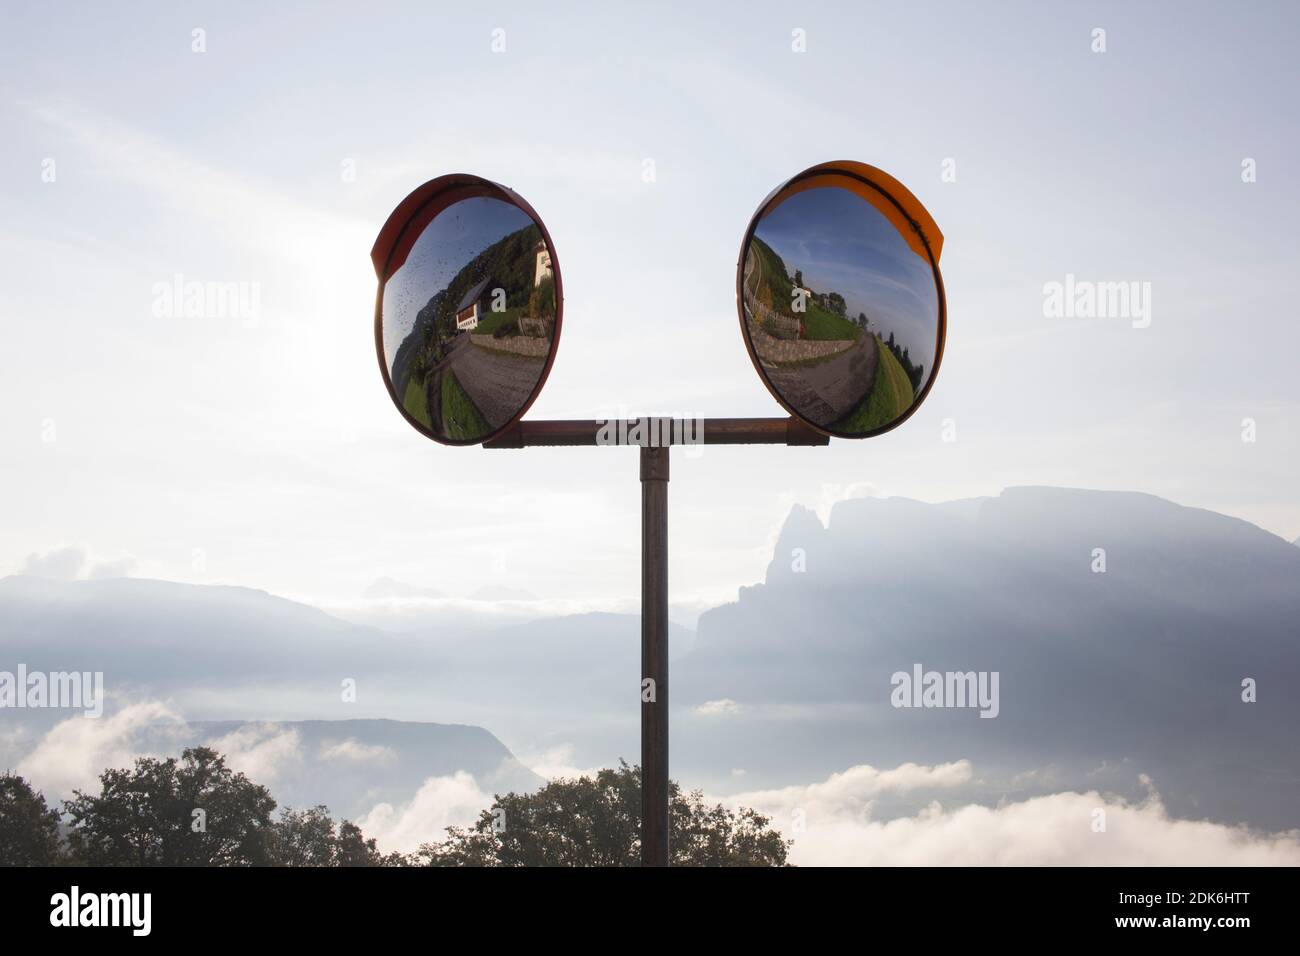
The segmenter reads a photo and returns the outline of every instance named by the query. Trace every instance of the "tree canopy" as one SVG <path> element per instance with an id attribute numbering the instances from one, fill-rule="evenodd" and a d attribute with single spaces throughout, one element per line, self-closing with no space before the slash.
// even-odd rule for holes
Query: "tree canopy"
<path id="1" fill-rule="evenodd" d="M 139 758 L 132 769 L 108 769 L 100 776 L 101 792 L 93 795 L 74 790 L 74 798 L 64 804 L 72 825 L 69 843 L 78 860 L 93 865 L 258 865 L 272 862 L 269 834 L 272 811 L 276 804 L 266 789 L 227 767 L 224 757 L 207 747 L 186 749 L 180 759 Z"/>
<path id="2" fill-rule="evenodd" d="M 327 806 L 320 805 L 306 810 L 284 809 L 273 827 L 272 859 L 276 865 L 289 866 L 345 867 L 402 864 L 406 860 L 399 854 L 384 855 L 378 851 L 375 838 L 366 839 L 358 825 L 346 820 L 336 825 Z"/>
<path id="3" fill-rule="evenodd" d="M 21 866 L 42 866 L 55 864 L 61 857 L 58 811 L 48 807 L 42 794 L 34 791 L 24 778 L 6 772 L 0 776 L 0 865 Z"/>
<path id="4" fill-rule="evenodd" d="M 618 769 L 603 769 L 593 777 L 554 780 L 534 793 L 499 796 L 470 829 L 450 827 L 445 841 L 423 844 L 415 856 L 429 866 L 636 866 L 640 860 L 641 768 L 621 763 Z M 675 782 L 670 783 L 670 863 L 679 866 L 786 866 L 789 842 L 770 826 L 769 819 L 748 808 L 734 811 L 719 804 L 708 806 L 699 790 L 684 794 Z"/>
<path id="5" fill-rule="evenodd" d="M 449 827 L 443 840 L 424 843 L 415 854 L 382 853 L 354 822 L 334 820 L 327 807 L 283 808 L 275 820 L 276 803 L 267 790 L 228 766 L 224 757 L 208 747 L 186 749 L 179 759 L 138 758 L 132 768 L 103 771 L 98 794 L 78 791 L 62 806 L 68 827 L 66 842 L 60 838 L 60 814 L 20 776 L 0 775 L 0 862 L 15 865 L 47 865 L 63 862 L 114 866 L 288 866 L 311 867 L 376 866 L 636 866 L 640 858 L 641 770 L 625 763 L 592 776 L 554 780 L 533 793 L 499 795 L 470 828 Z M 765 817 L 750 809 L 707 804 L 700 790 L 687 793 L 670 783 L 670 861 L 677 866 L 786 866 L 789 844 Z"/>

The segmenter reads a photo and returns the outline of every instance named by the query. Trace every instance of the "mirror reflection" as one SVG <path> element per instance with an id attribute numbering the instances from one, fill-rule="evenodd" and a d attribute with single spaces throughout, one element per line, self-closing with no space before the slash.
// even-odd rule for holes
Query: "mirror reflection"
<path id="1" fill-rule="evenodd" d="M 448 205 L 426 225 L 405 260 L 384 285 L 381 304 L 383 354 L 397 401 L 406 412 L 439 439 L 453 443 L 469 443 L 485 439 L 517 416 L 527 405 L 538 386 L 555 342 L 557 304 L 552 254 L 539 225 L 525 211 L 502 199 L 477 195 Z"/>
<path id="2" fill-rule="evenodd" d="M 852 436 L 882 431 L 907 413 L 927 384 L 939 346 L 940 308 L 932 264 L 919 234 L 903 235 L 881 209 L 888 200 L 863 184 L 845 179 L 845 185 L 818 185 L 791 189 L 768 208 L 753 230 L 743 261 L 741 283 L 745 333 L 764 377 L 788 407 L 812 424 L 833 434 Z"/>

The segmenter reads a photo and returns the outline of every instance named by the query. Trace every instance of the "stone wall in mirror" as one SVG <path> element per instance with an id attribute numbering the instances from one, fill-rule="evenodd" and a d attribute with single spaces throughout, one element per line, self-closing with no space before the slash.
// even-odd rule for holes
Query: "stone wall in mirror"
<path id="1" fill-rule="evenodd" d="M 824 431 L 849 438 L 883 431 L 907 414 L 926 387 L 942 343 L 941 305 L 934 264 L 920 235 L 889 206 L 890 199 L 868 185 L 848 178 L 825 176 L 781 189 L 760 213 L 744 252 L 740 281 L 742 325 L 755 361 L 769 386 L 792 411 Z"/>
<path id="2" fill-rule="evenodd" d="M 396 400 L 405 413 L 438 441 L 468 445 L 491 436 L 519 415 L 538 391 L 557 340 L 557 278 L 553 252 L 539 222 L 518 205 L 481 189 L 479 194 L 451 202 L 433 216 L 408 246 L 404 260 L 388 277 L 381 290 L 380 323 L 382 356 Z"/>

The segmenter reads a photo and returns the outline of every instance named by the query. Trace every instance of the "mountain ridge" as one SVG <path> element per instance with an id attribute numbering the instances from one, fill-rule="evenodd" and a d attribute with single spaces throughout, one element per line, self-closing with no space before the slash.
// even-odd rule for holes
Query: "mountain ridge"
<path id="1" fill-rule="evenodd" d="M 1033 487 L 1010 490 L 967 511 L 902 498 L 849 500 L 836 503 L 824 527 L 806 509 L 791 511 L 763 581 L 739 590 L 737 599 L 700 616 L 695 650 L 674 673 L 674 698 L 688 710 L 723 697 L 735 702 L 735 717 L 711 723 L 698 760 L 737 763 L 753 772 L 775 766 L 777 753 L 808 777 L 856 764 L 937 763 L 958 759 L 1017 772 L 1065 761 L 1086 786 L 1086 768 L 1129 759 L 1172 784 L 1171 807 L 1285 826 L 1300 825 L 1290 796 L 1300 784 L 1300 763 L 1287 729 L 1300 724 L 1300 702 L 1284 689 L 1300 684 L 1300 662 L 1293 622 L 1300 618 L 1300 550 L 1247 521 L 1140 493 Z M 891 676 L 919 665 L 928 670 L 1000 674 L 1001 709 L 996 720 L 979 720 L 967 709 L 908 710 L 891 706 Z M 1242 699 L 1246 679 L 1261 688 L 1252 702 Z M 798 713 L 800 719 L 777 722 L 777 713 Z"/>

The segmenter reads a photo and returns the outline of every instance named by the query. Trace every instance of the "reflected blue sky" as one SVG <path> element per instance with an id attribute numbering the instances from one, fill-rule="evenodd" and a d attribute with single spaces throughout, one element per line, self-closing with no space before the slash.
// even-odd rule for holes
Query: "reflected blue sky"
<path id="1" fill-rule="evenodd" d="M 908 350 L 913 361 L 923 363 L 928 375 L 934 355 L 937 319 L 937 295 L 930 264 L 919 257 L 883 214 L 857 194 L 835 186 L 798 191 L 770 212 L 757 226 L 755 233 L 782 257 L 791 276 L 800 269 L 807 287 L 818 293 L 835 291 L 844 296 L 851 318 L 865 311 L 872 329 L 887 339 L 891 331 Z"/>
<path id="2" fill-rule="evenodd" d="M 432 221 L 416 241 L 406 261 L 389 280 L 384 289 L 383 322 L 385 356 L 390 368 L 395 354 L 402 341 L 411 330 L 417 314 L 437 292 L 445 288 L 463 267 L 485 249 L 506 236 L 532 223 L 531 218 L 519 208 L 504 201 L 488 197 L 475 197 L 452 204 Z"/>

